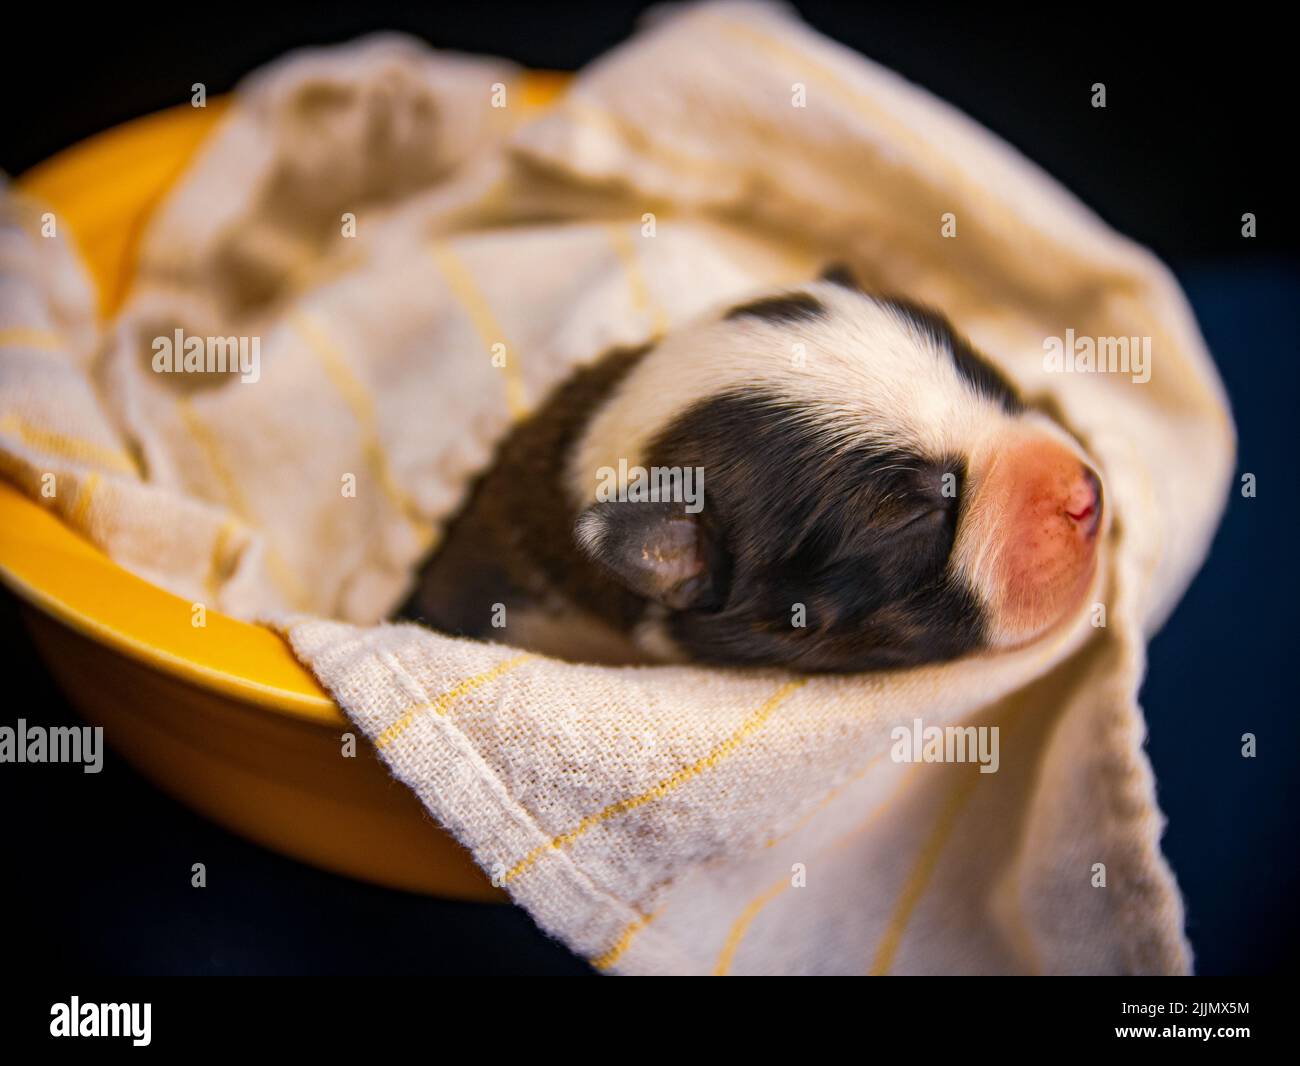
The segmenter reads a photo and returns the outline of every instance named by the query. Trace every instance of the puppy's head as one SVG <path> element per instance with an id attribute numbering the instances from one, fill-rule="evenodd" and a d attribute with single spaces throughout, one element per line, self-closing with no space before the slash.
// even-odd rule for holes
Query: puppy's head
<path id="1" fill-rule="evenodd" d="M 1101 483 L 1072 439 L 1047 417 L 1026 409 L 1007 380 L 934 313 L 903 302 L 871 297 L 845 285 L 824 281 L 743 303 L 671 335 L 645 356 L 590 419 L 569 459 L 568 486 L 580 511 L 574 535 L 585 554 L 649 603 L 658 633 L 689 657 L 711 662 L 779 664 L 806 670 L 857 671 L 946 660 L 974 650 L 1017 646 L 1042 635 L 1078 607 L 1093 575 L 1102 509 Z M 621 492 L 610 494 L 608 480 L 616 470 Z"/>

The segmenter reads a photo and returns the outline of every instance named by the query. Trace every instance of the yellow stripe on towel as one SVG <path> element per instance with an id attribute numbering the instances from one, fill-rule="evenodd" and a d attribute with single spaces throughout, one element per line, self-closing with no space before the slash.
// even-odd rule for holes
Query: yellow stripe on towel
<path id="1" fill-rule="evenodd" d="M 87 529 L 87 521 L 94 495 L 102 479 L 98 472 L 93 472 L 82 481 L 77 494 L 69 520 L 70 525 L 84 533 Z"/>
<path id="2" fill-rule="evenodd" d="M 487 354 L 491 356 L 495 345 L 502 345 L 505 353 L 504 377 L 507 406 L 512 422 L 522 419 L 530 410 L 519 362 L 519 352 L 508 341 L 488 302 L 467 266 L 446 241 L 440 239 L 432 244 L 431 253 L 455 298 L 469 317 Z"/>
<path id="3" fill-rule="evenodd" d="M 544 855 L 573 843 L 591 829 L 617 816 L 634 810 L 670 793 L 683 784 L 718 764 L 731 754 L 746 738 L 764 725 L 780 704 L 806 683 L 807 678 L 799 678 L 786 683 L 775 693 L 729 737 L 715 749 L 695 762 L 682 768 L 644 792 L 610 804 L 579 822 L 574 828 L 537 847 L 513 866 L 506 875 L 505 881 L 512 881 L 522 874 Z"/>
<path id="4" fill-rule="evenodd" d="M 901 893 L 876 952 L 869 975 L 880 976 L 887 974 L 895 959 L 904 934 L 919 903 L 929 885 L 943 852 L 966 806 L 983 776 L 978 765 L 958 767 L 956 786 L 951 789 L 936 823 L 917 858 Z M 1000 726 L 1003 742 L 1007 739 L 1021 719 L 1027 703 L 1021 702 L 1007 713 Z"/>
<path id="5" fill-rule="evenodd" d="M 604 228 L 623 268 L 631 291 L 633 309 L 639 315 L 650 317 L 653 339 L 658 341 L 667 331 L 669 323 L 668 317 L 662 306 L 652 298 L 648 282 L 633 239 L 630 233 L 628 224 L 610 223 Z"/>
<path id="6" fill-rule="evenodd" d="M 98 466 L 138 477 L 139 471 L 133 459 L 126 453 L 117 449 L 33 425 L 13 413 L 0 417 L 0 434 L 9 433 L 18 437 L 29 446 L 67 460 L 90 466 Z"/>
<path id="7" fill-rule="evenodd" d="M 209 570 L 204 581 L 205 590 L 209 603 L 215 604 L 219 601 L 220 589 L 226 568 L 226 554 L 230 540 L 240 527 L 240 523 L 233 517 L 227 517 L 220 526 L 215 537 L 209 562 Z"/>
<path id="8" fill-rule="evenodd" d="M 383 749 L 393 742 L 422 712 L 430 711 L 439 715 L 445 715 L 457 700 L 478 688 L 496 679 L 513 669 L 535 658 L 533 654 L 522 654 L 505 660 L 488 670 L 464 680 L 429 703 L 419 703 L 407 709 L 396 721 L 385 728 L 375 740 L 376 749 Z"/>
<path id="9" fill-rule="evenodd" d="M 606 971 L 613 967 L 627 950 L 638 933 L 653 921 L 657 913 L 640 915 L 628 925 L 610 948 L 605 952 L 590 960 L 592 966 L 597 970 Z"/>
<path id="10" fill-rule="evenodd" d="M 720 952 L 713 971 L 715 976 L 728 976 L 740 946 L 749 929 L 760 912 L 791 887 L 790 874 L 784 874 L 750 901 L 733 924 Z M 890 808 L 915 771 L 914 766 L 886 799 L 875 806 L 863 821 L 829 845 L 819 857 L 834 855 L 873 825 L 885 811 Z M 827 806 L 847 787 L 863 777 L 881 758 L 883 752 L 873 757 L 863 769 L 830 794 L 814 811 L 786 836 L 792 835 L 809 822 L 814 815 Z"/>
<path id="11" fill-rule="evenodd" d="M 952 163 L 935 155 L 925 137 L 880 105 L 875 98 L 851 85 L 840 73 L 813 55 L 750 25 L 730 19 L 712 18 L 715 28 L 756 50 L 762 52 L 806 80 L 819 83 L 869 122 L 886 129 L 889 139 L 894 143 L 904 145 L 919 156 L 927 157 L 943 166 L 948 177 L 959 177 Z"/>
<path id="12" fill-rule="evenodd" d="M 790 887 L 790 876 L 783 874 L 780 878 L 767 887 L 746 906 L 731 928 L 717 959 L 713 973 L 714 976 L 726 976 L 729 972 L 741 942 L 753 921 L 766 906 Z"/>
<path id="13" fill-rule="evenodd" d="M 962 767 L 957 771 L 958 783 L 950 792 L 941 811 L 940 816 L 925 843 L 904 886 L 876 952 L 870 972 L 871 976 L 881 976 L 887 973 L 894 960 L 911 917 L 930 882 L 945 847 L 980 778 L 979 766 Z"/>
<path id="14" fill-rule="evenodd" d="M 827 806 L 848 786 L 861 778 L 881 758 L 882 752 L 873 757 L 857 774 L 834 789 L 804 818 L 797 825 L 783 833 L 769 838 L 764 847 L 771 848 L 801 830 L 822 810 Z M 640 915 L 627 926 L 616 940 L 614 946 L 598 958 L 604 959 L 618 948 L 617 955 L 603 967 L 597 965 L 596 960 L 590 960 L 598 969 L 610 966 L 625 952 L 634 938 L 662 912 L 663 908 L 648 915 Z M 754 910 L 755 915 L 761 907 Z"/>
<path id="15" fill-rule="evenodd" d="M 727 160 L 693 155 L 673 146 L 653 140 L 644 128 L 571 92 L 561 104 L 558 111 L 581 125 L 585 125 L 617 140 L 624 149 L 635 155 L 670 166 L 674 170 L 712 181 L 735 177 L 736 167 Z"/>
<path id="16" fill-rule="evenodd" d="M 342 352 L 319 323 L 300 309 L 296 309 L 288 316 L 291 324 L 322 363 L 329 378 L 348 406 L 361 430 L 366 461 L 374 471 L 382 491 L 417 531 L 424 547 L 432 543 L 433 527 L 422 516 L 416 503 L 402 488 L 395 477 L 379 436 L 374 403 L 367 389 L 350 368 Z"/>
<path id="17" fill-rule="evenodd" d="M 184 397 L 177 400 L 176 407 L 190 437 L 198 446 L 221 487 L 224 503 L 244 522 L 252 524 L 252 512 L 238 482 L 226 464 L 222 455 L 219 441 L 198 415 L 189 399 Z M 299 609 L 311 608 L 313 602 L 294 572 L 265 535 L 264 557 L 267 573 L 290 604 Z"/>
<path id="18" fill-rule="evenodd" d="M 31 327 L 12 327 L 0 330 L 0 347 L 26 347 L 46 351 L 60 351 L 65 349 L 63 338 L 56 331 Z"/>
<path id="19" fill-rule="evenodd" d="M 247 518 L 250 512 L 239 484 L 226 464 L 215 436 L 199 416 L 188 397 L 180 397 L 176 403 L 176 409 L 190 438 L 198 445 L 221 488 L 225 501 L 241 516 Z"/>
<path id="20" fill-rule="evenodd" d="M 971 177 L 924 136 L 869 94 L 857 88 L 840 72 L 802 49 L 750 25 L 730 19 L 708 16 L 717 29 L 750 47 L 764 53 L 797 77 L 819 84 L 861 118 L 882 132 L 888 144 L 902 147 L 938 170 L 948 187 L 977 196 L 982 224 L 992 232 L 1017 232 L 1034 241 L 1042 241 L 1042 231 L 1008 203 L 975 184 Z"/>

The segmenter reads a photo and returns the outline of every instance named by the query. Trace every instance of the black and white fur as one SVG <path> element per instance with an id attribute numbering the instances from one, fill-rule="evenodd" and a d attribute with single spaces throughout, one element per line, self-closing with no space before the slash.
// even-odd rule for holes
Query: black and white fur
<path id="1" fill-rule="evenodd" d="M 586 661 L 692 660 L 720 664 L 782 665 L 809 671 L 856 671 L 915 665 L 1021 642 L 1045 627 L 1007 606 L 997 507 L 983 505 L 975 488 L 1005 442 L 1038 435 L 1074 452 L 1078 447 L 1045 417 L 1027 409 L 1008 380 L 934 313 L 904 301 L 870 296 L 836 278 L 759 296 L 705 317 L 642 349 L 615 352 L 573 374 L 535 414 L 511 433 L 424 572 L 404 613 L 451 633 L 497 640 Z M 705 504 L 697 515 L 678 502 L 597 502 L 597 471 L 620 463 L 648 468 L 703 468 Z"/>

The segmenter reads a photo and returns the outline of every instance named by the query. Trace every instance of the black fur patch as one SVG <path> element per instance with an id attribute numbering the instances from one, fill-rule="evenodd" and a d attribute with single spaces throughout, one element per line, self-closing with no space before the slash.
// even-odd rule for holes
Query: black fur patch
<path id="1" fill-rule="evenodd" d="M 974 594 L 952 573 L 949 564 L 958 521 L 965 470 L 962 459 L 937 462 L 898 450 L 833 448 L 801 416 L 801 410 L 772 395 L 750 392 L 702 400 L 665 429 L 649 449 L 647 464 L 704 467 L 705 504 L 700 518 L 726 553 L 729 580 L 721 608 L 710 611 L 681 611 L 668 618 L 669 633 L 694 657 L 703 661 L 786 665 L 805 671 L 859 671 L 950 659 L 981 646 L 985 634 L 982 613 Z M 956 496 L 944 496 L 944 474 L 953 474 Z M 799 603 L 807 614 L 805 627 L 794 625 Z"/>
<path id="2" fill-rule="evenodd" d="M 590 417 L 651 347 L 613 351 L 577 371 L 552 392 L 543 405 L 502 440 L 491 468 L 477 482 L 465 506 L 449 526 L 437 552 L 423 565 L 416 588 L 397 616 L 422 621 L 452 634 L 509 638 L 509 631 L 492 630 L 493 604 L 536 605 L 554 593 L 606 620 L 617 630 L 628 631 L 641 619 L 646 603 L 588 560 L 573 541 L 575 514 L 565 491 L 565 462 Z"/>
<path id="3" fill-rule="evenodd" d="M 928 336 L 950 351 L 959 374 L 981 395 L 1001 405 L 1008 413 L 1018 414 L 1024 411 L 1024 404 L 1015 387 L 996 366 L 980 353 L 963 337 L 955 331 L 946 316 L 931 308 L 900 297 L 882 297 L 879 302 L 894 309 L 923 334 Z"/>
<path id="4" fill-rule="evenodd" d="M 806 293 L 796 292 L 767 297 L 731 308 L 724 316 L 728 321 L 743 317 L 751 317 L 782 324 L 790 324 L 817 320 L 827 315 L 827 308 L 815 297 Z"/>
<path id="5" fill-rule="evenodd" d="M 844 263 L 837 262 L 826 265 L 818 280 L 826 281 L 846 289 L 864 291 L 857 281 L 851 269 Z"/>

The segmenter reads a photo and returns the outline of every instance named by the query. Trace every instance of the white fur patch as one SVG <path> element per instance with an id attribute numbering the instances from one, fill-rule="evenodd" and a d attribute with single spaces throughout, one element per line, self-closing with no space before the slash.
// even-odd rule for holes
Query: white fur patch
<path id="1" fill-rule="evenodd" d="M 970 455 L 997 435 L 1011 418 L 995 401 L 981 396 L 961 376 L 945 346 L 892 307 L 827 281 L 797 289 L 815 296 L 828 310 L 822 319 L 786 323 L 745 316 L 724 320 L 724 310 L 668 336 L 635 367 L 590 423 L 569 461 L 568 486 L 575 503 L 585 505 L 594 498 L 598 469 L 624 458 L 631 464 L 642 463 L 646 446 L 661 430 L 697 402 L 731 391 L 766 390 L 806 412 L 808 422 L 823 429 L 832 448 L 869 443 L 895 446 L 935 459 L 951 454 Z"/>

